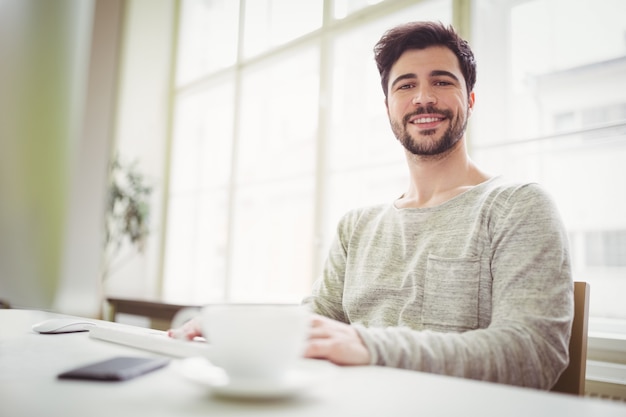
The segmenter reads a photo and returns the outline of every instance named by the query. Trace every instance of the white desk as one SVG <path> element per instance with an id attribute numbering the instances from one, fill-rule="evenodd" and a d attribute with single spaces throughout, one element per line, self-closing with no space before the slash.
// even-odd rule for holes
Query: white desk
<path id="1" fill-rule="evenodd" d="M 185 379 L 171 366 L 126 382 L 117 383 L 62 381 L 56 379 L 57 373 L 77 366 L 119 355 L 155 355 L 148 352 L 89 338 L 87 333 L 40 335 L 31 331 L 32 324 L 55 315 L 48 313 L 23 310 L 0 310 L 0 416 L 25 417 L 51 416 L 68 417 L 205 416 L 309 416 L 313 417 L 422 416 L 538 417 L 545 416 L 592 417 L 613 416 L 626 417 L 626 405 L 595 399 L 574 397 L 566 395 L 382 367 L 340 367 L 333 377 L 300 396 L 282 401 L 225 400 L 211 395 L 208 389 Z"/>

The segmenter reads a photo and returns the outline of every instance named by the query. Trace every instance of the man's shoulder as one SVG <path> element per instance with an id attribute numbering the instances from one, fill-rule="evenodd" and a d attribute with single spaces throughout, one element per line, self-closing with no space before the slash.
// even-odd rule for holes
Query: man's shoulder
<path id="1" fill-rule="evenodd" d="M 342 217 L 342 222 L 355 222 L 361 219 L 368 219 L 380 216 L 393 206 L 390 204 L 377 204 L 373 205 L 362 206 L 351 209 L 344 213 Z"/>
<path id="2" fill-rule="evenodd" d="M 549 194 L 545 188 L 540 184 L 536 182 L 525 182 L 516 180 L 512 180 L 505 177 L 499 176 L 500 177 L 495 177 L 483 184 L 483 193 L 501 201 L 507 201 L 511 200 L 535 198 L 542 199 L 546 198 L 549 199 Z"/>
<path id="3" fill-rule="evenodd" d="M 484 205 L 490 207 L 490 212 L 503 214 L 513 212 L 519 213 L 524 212 L 531 216 L 542 216 L 542 213 L 557 213 L 558 209 L 553 198 L 547 189 L 542 185 L 536 182 L 522 182 L 499 177 L 496 181 L 492 183 L 484 193 Z"/>

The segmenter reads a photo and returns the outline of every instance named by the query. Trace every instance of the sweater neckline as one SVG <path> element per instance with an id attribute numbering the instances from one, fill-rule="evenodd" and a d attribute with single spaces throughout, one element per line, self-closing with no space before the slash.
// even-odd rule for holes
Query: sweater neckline
<path id="1" fill-rule="evenodd" d="M 480 192 L 482 188 L 487 186 L 501 177 L 500 175 L 496 175 L 480 183 L 475 185 L 445 201 L 437 205 L 429 207 L 420 207 L 398 208 L 395 203 L 397 199 L 401 198 L 405 195 L 402 194 L 395 200 L 391 204 L 392 208 L 397 212 L 427 212 L 436 211 L 447 208 L 449 206 L 454 206 L 459 204 L 469 196 L 476 192 Z"/>

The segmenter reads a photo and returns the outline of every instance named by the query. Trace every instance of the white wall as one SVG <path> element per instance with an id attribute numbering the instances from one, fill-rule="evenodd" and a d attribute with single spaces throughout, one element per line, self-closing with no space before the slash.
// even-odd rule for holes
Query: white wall
<path id="1" fill-rule="evenodd" d="M 123 43 L 120 71 L 119 94 L 115 135 L 116 147 L 122 159 L 128 162 L 137 161 L 139 170 L 145 175 L 153 190 L 150 201 L 150 234 L 144 254 L 133 256 L 132 251 L 128 262 L 122 263 L 107 280 L 105 291 L 107 295 L 130 298 L 154 298 L 160 296 L 160 280 L 162 228 L 167 171 L 166 167 L 170 118 L 169 110 L 175 19 L 175 2 L 168 0 L 128 0 L 126 4 Z"/>
<path id="2" fill-rule="evenodd" d="M 0 298 L 17 307 L 36 308 L 95 317 L 100 313 L 103 218 L 106 199 L 108 168 L 115 136 L 122 153 L 140 157 L 141 163 L 155 179 L 158 201 L 162 181 L 168 76 L 173 1 L 97 0 L 0 0 L 0 151 Z M 158 276 L 155 266 L 131 273 L 143 283 L 142 290 L 154 285 Z M 122 44 L 124 53 L 121 70 L 119 57 Z M 127 276 L 130 292 L 136 288 Z M 154 220 L 160 220 L 157 204 Z M 122 42 L 121 33 L 128 35 Z M 131 25 L 123 31 L 123 24 Z"/>

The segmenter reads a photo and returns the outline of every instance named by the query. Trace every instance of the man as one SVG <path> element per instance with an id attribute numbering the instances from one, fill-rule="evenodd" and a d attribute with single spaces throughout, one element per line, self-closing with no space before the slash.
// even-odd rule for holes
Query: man
<path id="1" fill-rule="evenodd" d="M 553 202 L 536 184 L 512 184 L 481 171 L 467 155 L 465 130 L 475 102 L 476 65 L 470 46 L 451 29 L 433 22 L 413 22 L 389 30 L 374 48 L 392 131 L 404 147 L 409 174 L 408 190 L 392 203 L 350 211 L 341 220 L 322 277 L 316 282 L 312 295 L 303 301 L 314 313 L 306 356 L 345 365 L 382 365 L 545 389 L 550 389 L 568 363 L 568 345 L 573 314 L 573 290 L 567 236 Z M 198 334 L 188 327 L 187 336 Z"/>

